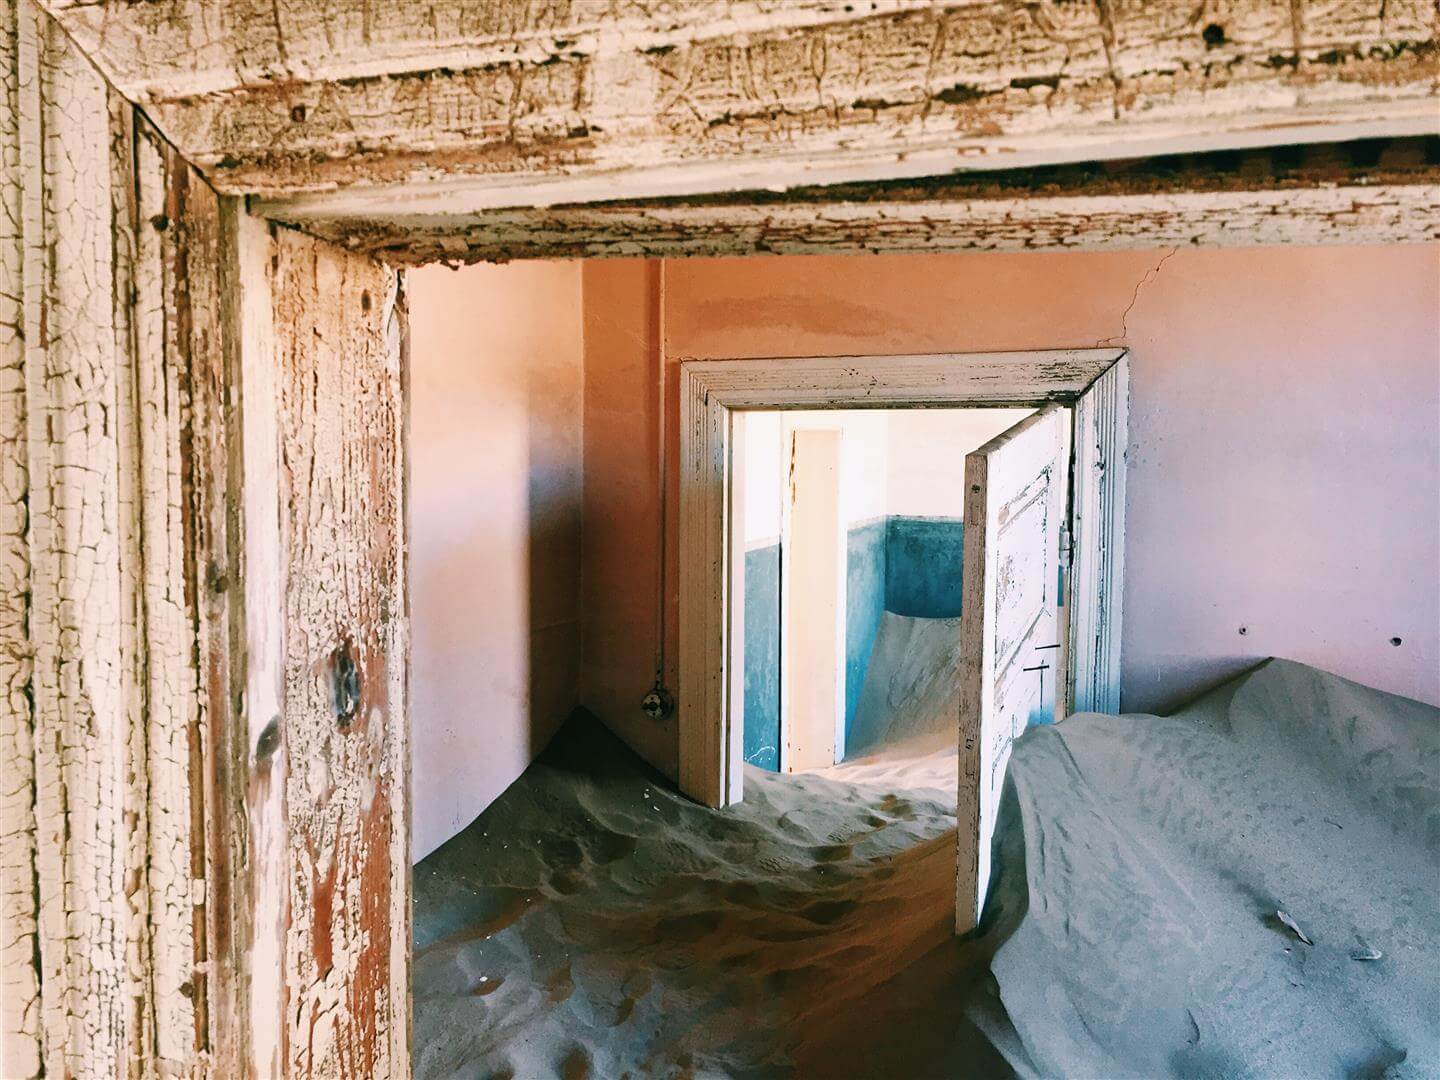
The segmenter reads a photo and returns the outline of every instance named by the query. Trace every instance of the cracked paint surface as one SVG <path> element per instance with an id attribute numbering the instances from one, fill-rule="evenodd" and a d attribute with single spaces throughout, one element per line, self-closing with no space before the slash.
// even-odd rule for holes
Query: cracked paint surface
<path id="1" fill-rule="evenodd" d="M 49 7 L 122 91 L 142 103 L 164 133 L 222 190 L 273 195 L 434 178 L 593 177 L 583 201 L 662 192 L 616 189 L 623 175 L 682 165 L 715 170 L 700 191 L 733 188 L 725 170 L 747 160 L 752 184 L 812 182 L 819 163 L 870 161 L 896 167 L 920 151 L 937 152 L 937 172 L 1041 142 L 1052 149 L 1096 145 L 1256 126 L 1257 113 L 1327 124 L 1378 96 L 1423 111 L 1436 91 L 1433 5 L 1421 0 L 1208 0 L 1184 5 L 1125 0 L 939 0 L 840 4 L 830 0 L 734 0 L 717 13 L 711 6 L 505 0 L 480 6 L 447 0 L 377 5 L 361 0 L 322 5 L 300 0 L 213 5 L 193 0 L 164 6 L 50 0 Z"/>
<path id="2" fill-rule="evenodd" d="M 281 555 L 284 578 L 283 724 L 286 906 L 283 994 L 287 1003 L 282 1059 L 286 1075 L 326 1077 L 399 1075 L 408 1065 L 409 862 L 407 809 L 408 763 L 404 683 L 407 633 L 403 576 L 401 334 L 403 301 L 398 274 L 370 260 L 290 231 L 279 231 L 273 241 L 270 290 L 274 298 L 279 498 L 285 510 Z"/>

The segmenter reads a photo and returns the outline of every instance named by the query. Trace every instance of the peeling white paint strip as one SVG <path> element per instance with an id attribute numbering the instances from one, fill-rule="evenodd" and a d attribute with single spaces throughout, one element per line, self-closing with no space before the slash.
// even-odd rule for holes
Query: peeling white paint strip
<path id="1" fill-rule="evenodd" d="M 0 697 L 0 761 L 5 779 L 0 785 L 0 940 L 0 1076 L 26 1078 L 40 1074 L 40 992 L 35 960 L 37 950 L 36 915 L 33 715 L 31 646 L 31 586 L 27 529 L 29 488 L 25 373 L 22 195 L 18 10 L 14 0 L 0 1 Z"/>
<path id="2" fill-rule="evenodd" d="M 0 1000 L 0 1076 L 186 1076 L 203 1062 L 198 975 L 206 966 L 195 901 L 206 896 L 201 837 L 191 804 L 198 716 L 194 599 L 183 520 L 183 401 L 180 359 L 169 337 L 177 277 L 167 272 L 164 208 L 165 164 L 152 146 L 136 140 L 133 110 L 112 93 L 53 21 L 27 0 L 0 2 L 0 59 L 6 108 L 0 120 L 0 389 L 0 597 L 0 683 L 6 698 L 1 727 L 0 913 L 6 927 Z"/>

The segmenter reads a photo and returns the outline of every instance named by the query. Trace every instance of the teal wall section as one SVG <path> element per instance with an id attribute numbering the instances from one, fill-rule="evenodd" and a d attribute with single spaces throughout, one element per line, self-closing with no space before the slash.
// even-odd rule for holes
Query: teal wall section
<path id="1" fill-rule="evenodd" d="M 859 701 L 870 656 L 886 605 L 887 579 L 887 519 L 882 518 L 850 528 L 847 537 L 846 654 L 845 732 L 847 739 Z M 844 745 L 837 748 L 840 758 L 844 756 Z"/>
<path id="2" fill-rule="evenodd" d="M 781 549 L 778 543 L 746 551 L 745 556 L 745 658 L 745 686 L 743 726 L 743 754 L 746 762 L 771 771 L 779 769 L 780 669 L 780 599 Z"/>
<path id="3" fill-rule="evenodd" d="M 885 601 L 885 609 L 904 616 L 932 618 L 950 618 L 959 616 L 961 611 L 961 575 L 963 544 L 963 523 L 955 518 L 891 516 L 888 520 Z"/>

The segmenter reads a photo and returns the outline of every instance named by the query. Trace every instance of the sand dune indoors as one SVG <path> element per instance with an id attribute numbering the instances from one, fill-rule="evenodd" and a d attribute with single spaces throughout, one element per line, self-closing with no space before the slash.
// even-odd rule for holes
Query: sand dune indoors
<path id="1" fill-rule="evenodd" d="M 474 824 L 416 867 L 415 1022 L 417 1076 L 632 1077 L 1252 1076 L 1427 1076 L 1440 1060 L 1440 922 L 1434 893 L 1440 854 L 1440 712 L 1297 665 L 1273 661 L 1171 718 L 1078 716 L 1031 732 L 1016 745 L 1002 822 L 998 879 L 978 938 L 953 939 L 954 807 L 934 789 L 904 789 L 893 770 L 879 782 L 747 772 L 744 804 L 711 812 L 676 795 L 595 721 L 577 716 L 526 774 Z M 1283 909 L 1314 943 L 1307 946 L 1275 916 Z"/>

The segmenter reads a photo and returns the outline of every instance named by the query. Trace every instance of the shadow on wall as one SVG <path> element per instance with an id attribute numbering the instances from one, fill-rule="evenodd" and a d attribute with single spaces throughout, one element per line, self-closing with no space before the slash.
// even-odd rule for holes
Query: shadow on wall
<path id="1" fill-rule="evenodd" d="M 893 515 L 859 523 L 847 530 L 846 626 L 846 724 L 847 742 L 854 723 L 879 628 L 885 612 L 920 618 L 952 618 L 960 616 L 963 522 L 957 518 Z M 780 711 L 780 544 L 774 543 L 747 550 L 745 574 L 745 661 L 744 754 L 746 762 L 771 771 L 779 769 Z"/>
<path id="2" fill-rule="evenodd" d="M 418 859 L 471 821 L 521 774 L 579 702 L 580 629 L 582 348 L 578 264 L 555 263 L 425 270 L 412 273 L 410 563 L 412 628 L 413 856 Z"/>

